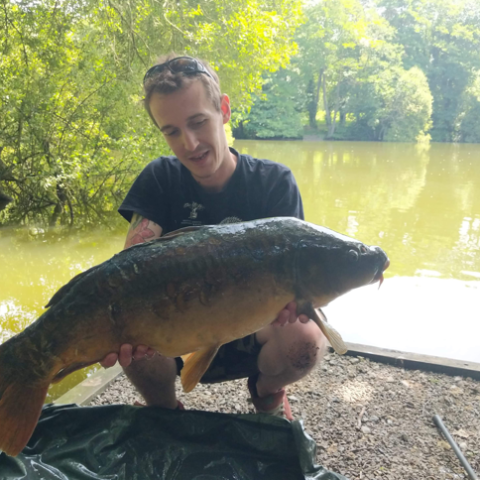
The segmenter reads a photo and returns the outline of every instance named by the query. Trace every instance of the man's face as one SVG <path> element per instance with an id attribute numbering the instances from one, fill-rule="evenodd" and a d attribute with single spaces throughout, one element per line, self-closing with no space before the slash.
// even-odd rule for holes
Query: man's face
<path id="1" fill-rule="evenodd" d="M 221 111 L 217 110 L 209 98 L 201 81 L 197 80 L 186 87 L 171 94 L 165 95 L 153 94 L 150 101 L 150 109 L 153 117 L 166 139 L 168 144 L 181 163 L 191 172 L 194 178 L 202 184 L 207 183 L 212 184 L 218 176 L 220 181 L 226 162 L 231 161 L 223 125 L 230 119 L 230 110 L 228 97 L 224 95 L 222 99 Z"/>

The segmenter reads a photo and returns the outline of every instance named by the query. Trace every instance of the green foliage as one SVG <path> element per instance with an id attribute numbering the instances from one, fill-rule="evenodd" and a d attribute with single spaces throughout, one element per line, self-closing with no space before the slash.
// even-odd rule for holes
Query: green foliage
<path id="1" fill-rule="evenodd" d="M 408 72 L 397 66 L 397 68 L 383 71 L 368 84 L 362 86 L 361 93 L 358 97 L 355 111 L 356 119 L 349 127 L 351 137 L 355 138 L 360 134 L 367 139 L 377 141 L 388 141 L 415 142 L 418 137 L 424 137 L 430 126 L 430 121 L 432 110 L 432 98 L 425 75 L 418 67 L 412 67 Z"/>
<path id="2" fill-rule="evenodd" d="M 275 1 L 244 0 L 197 2 L 185 0 L 179 2 L 144 0 L 61 1 L 45 0 L 30 2 L 20 0 L 0 0 L 0 45 L 2 52 L 0 63 L 0 190 L 14 198 L 14 202 L 0 216 L 0 221 L 55 223 L 92 222 L 106 219 L 115 211 L 135 177 L 146 162 L 167 151 L 166 145 L 151 124 L 141 105 L 141 80 L 145 71 L 158 56 L 173 50 L 206 58 L 218 70 L 224 90 L 243 108 L 248 108 L 253 92 L 261 86 L 263 73 L 285 65 L 297 48 L 291 39 L 300 15 L 298 0 L 287 0 L 277 6 Z"/>
<path id="3" fill-rule="evenodd" d="M 305 3 L 304 21 L 297 29 L 295 36 L 299 53 L 291 59 L 292 68 L 301 72 L 298 84 L 310 133 L 317 132 L 332 139 L 413 141 L 431 137 L 437 141 L 479 141 L 480 124 L 478 92 L 478 73 L 480 69 L 480 3 L 476 0 L 377 0 L 372 2 L 364 0 L 318 0 Z M 325 121 L 325 128 L 317 123 L 319 108 Z M 265 91 L 264 111 L 271 100 L 269 94 Z M 249 121 L 257 114 L 253 109 Z"/>
<path id="4" fill-rule="evenodd" d="M 474 78 L 470 87 L 466 89 L 461 99 L 462 105 L 461 109 L 462 113 L 458 118 L 457 128 L 455 134 L 455 140 L 468 143 L 480 143 L 480 70 Z"/>
<path id="5" fill-rule="evenodd" d="M 353 90 L 368 77 L 374 74 L 373 70 L 381 70 L 386 60 L 393 64 L 399 61 L 399 51 L 386 43 L 392 35 L 391 29 L 373 8 L 365 8 L 360 0 L 324 0 L 310 5 L 306 10 L 305 15 L 307 19 L 304 25 L 299 28 L 296 39 L 299 45 L 299 54 L 292 62 L 298 64 L 307 86 L 309 125 L 314 130 L 316 126 L 316 116 L 319 99 L 322 98 L 327 128 L 327 138 L 334 137 L 338 114 L 344 126 L 346 115 L 350 112 Z"/>
<path id="6" fill-rule="evenodd" d="M 297 29 L 296 38 L 300 52 L 292 59 L 293 71 L 297 71 L 297 97 L 303 100 L 295 105 L 290 104 L 291 95 L 284 95 L 284 104 L 275 99 L 282 80 L 279 76 L 272 77 L 273 84 L 265 89 L 265 99 L 255 104 L 248 118 L 248 123 L 241 133 L 260 138 L 272 136 L 279 131 L 279 124 L 284 115 L 275 114 L 277 105 L 296 113 L 297 120 L 304 98 L 309 121 L 309 129 L 314 132 L 318 129 L 317 116 L 320 98 L 322 100 L 326 129 L 325 138 L 342 138 L 382 140 L 413 141 L 428 130 L 431 111 L 431 98 L 424 75 L 418 68 L 405 72 L 402 66 L 402 47 L 393 43 L 394 30 L 374 8 L 367 8 L 358 0 L 327 0 L 311 4 L 305 9 L 305 22 Z M 354 117 L 347 127 L 346 120 L 349 115 Z M 273 122 L 275 128 L 264 129 L 269 123 Z M 336 133 L 340 127 L 340 135 Z"/>
<path id="7" fill-rule="evenodd" d="M 81 215 L 87 221 L 104 217 L 114 210 L 120 199 L 131 165 L 124 164 L 130 155 L 138 155 L 140 146 L 137 138 L 133 141 L 135 124 L 126 122 L 127 118 L 140 114 L 140 107 L 133 102 L 125 103 L 125 96 L 131 93 L 128 88 L 129 77 L 117 75 L 107 56 L 99 48 L 94 28 L 84 27 L 82 19 L 89 14 L 75 2 L 65 2 L 60 6 L 55 1 L 46 1 L 35 5 L 7 2 L 3 6 L 3 34 L 1 67 L 2 83 L 2 100 L 0 118 L 1 144 L 1 178 L 4 190 L 16 200 L 8 215 L 11 221 L 49 222 L 52 226 L 59 221 L 73 223 L 76 215 Z"/>
<path id="8" fill-rule="evenodd" d="M 144 72 L 160 55 L 172 51 L 205 57 L 219 73 L 223 90 L 229 93 L 237 117 L 235 135 L 252 138 L 299 138 L 306 118 L 308 132 L 315 133 L 319 127 L 317 118 L 325 119 L 325 137 L 367 140 L 413 141 L 430 136 L 437 141 L 480 142 L 480 4 L 475 0 L 323 0 L 309 2 L 298 0 L 165 1 L 145 0 L 62 0 L 37 0 L 0 0 L 0 190 L 15 201 L 0 213 L 0 222 L 85 223 L 106 219 L 113 214 L 135 176 L 146 162 L 168 150 L 141 107 L 141 81 Z"/>
<path id="9" fill-rule="evenodd" d="M 285 139 L 300 138 L 303 132 L 301 111 L 303 104 L 298 85 L 300 80 L 298 72 L 283 69 L 271 76 L 263 85 L 262 94 L 256 96 L 248 117 L 248 121 L 239 121 L 238 126 L 233 132 L 236 138 L 253 138 L 266 139 L 270 138 Z"/>
<path id="10" fill-rule="evenodd" d="M 384 106 L 380 119 L 380 123 L 384 125 L 385 133 L 384 139 L 390 141 L 400 141 L 415 142 L 419 136 L 423 137 L 430 128 L 430 120 L 432 113 L 432 106 L 433 100 L 425 74 L 417 67 L 413 67 L 409 70 L 400 72 L 396 79 L 393 91 L 387 87 L 388 94 L 384 100 Z"/>
<path id="11" fill-rule="evenodd" d="M 466 115 L 465 109 L 464 92 L 471 86 L 480 67 L 480 3 L 475 0 L 382 0 L 378 3 L 385 11 L 384 16 L 395 29 L 395 40 L 403 46 L 405 51 L 404 61 L 405 67 L 418 66 L 426 74 L 434 100 L 432 136 L 435 141 L 454 141 L 464 137 L 463 129 L 471 130 L 472 126 L 461 121 Z M 469 118 L 477 125 L 480 119 Z"/>

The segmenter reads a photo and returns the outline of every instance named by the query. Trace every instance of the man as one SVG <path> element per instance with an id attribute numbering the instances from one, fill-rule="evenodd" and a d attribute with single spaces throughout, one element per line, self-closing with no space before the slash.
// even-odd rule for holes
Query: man
<path id="1" fill-rule="evenodd" d="M 303 219 L 303 209 L 300 195 L 294 178 L 288 167 L 265 160 L 259 160 L 240 154 L 228 146 L 224 126 L 230 119 L 231 113 L 228 95 L 221 94 L 218 76 L 205 62 L 189 57 L 169 56 L 147 71 L 144 80 L 145 106 L 152 120 L 164 136 L 175 157 L 161 157 L 152 162 L 141 172 L 118 211 L 131 223 L 124 248 L 151 240 L 176 229 L 191 225 L 217 224 L 227 219 L 242 221 L 278 216 L 294 216 Z M 271 325 L 254 334 L 222 347 L 201 381 L 209 383 L 248 377 L 248 386 L 256 411 L 292 417 L 284 387 L 305 376 L 322 356 L 326 345 L 325 338 L 315 323 L 303 315 L 297 319 L 295 302 L 290 302 Z M 113 365 L 118 359 L 127 376 L 144 398 L 147 404 L 170 408 L 182 408 L 175 395 L 175 379 L 182 367 L 182 360 L 164 357 L 142 344 L 132 351 L 132 345 L 122 345 L 119 353 L 110 353 L 101 364 L 106 367 Z"/>

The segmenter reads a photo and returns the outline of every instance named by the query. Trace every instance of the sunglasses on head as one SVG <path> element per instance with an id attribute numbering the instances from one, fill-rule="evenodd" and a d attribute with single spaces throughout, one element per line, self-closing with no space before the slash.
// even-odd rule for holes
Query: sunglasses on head
<path id="1" fill-rule="evenodd" d="M 184 56 L 181 57 L 177 57 L 164 63 L 151 67 L 146 73 L 143 80 L 143 85 L 150 78 L 168 68 L 173 73 L 183 73 L 187 75 L 195 75 L 201 73 L 206 75 L 213 79 L 213 77 L 201 63 L 192 57 Z"/>

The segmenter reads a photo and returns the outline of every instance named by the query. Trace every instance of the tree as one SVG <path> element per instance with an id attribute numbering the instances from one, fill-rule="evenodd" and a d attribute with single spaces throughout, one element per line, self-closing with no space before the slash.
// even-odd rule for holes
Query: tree
<path id="1" fill-rule="evenodd" d="M 167 151 L 166 145 L 150 123 L 141 106 L 141 80 L 146 69 L 159 55 L 173 50 L 206 58 L 218 71 L 223 81 L 222 86 L 242 108 L 248 108 L 252 93 L 260 87 L 263 73 L 284 66 L 295 49 L 292 36 L 300 14 L 298 0 L 288 0 L 277 6 L 275 1 L 235 0 L 228 2 L 214 0 L 200 4 L 187 0 L 159 2 L 151 0 L 54 1 L 0 0 L 0 47 L 2 51 L 0 62 L 0 190 L 15 200 L 0 215 L 10 222 L 44 222 L 54 225 L 58 223 L 94 222 L 108 218 L 116 209 L 133 179 L 147 161 Z"/>
<path id="2" fill-rule="evenodd" d="M 141 72 L 155 61 L 159 55 L 171 51 L 182 52 L 207 59 L 218 72 L 222 81 L 222 85 L 239 109 L 248 109 L 251 103 L 251 95 L 262 87 L 264 72 L 272 72 L 286 65 L 297 49 L 292 37 L 301 19 L 301 0 L 285 0 L 281 2 L 274 0 L 231 0 L 227 2 L 216 0 L 200 3 L 195 0 L 157 2 L 153 0 L 102 0 L 94 14 L 99 17 L 108 44 L 113 46 L 115 55 L 123 61 L 123 69 L 138 68 L 139 59 Z"/>
<path id="3" fill-rule="evenodd" d="M 256 96 L 246 121 L 238 121 L 239 125 L 233 132 L 236 138 L 280 138 L 285 139 L 302 137 L 303 132 L 302 123 L 303 98 L 302 91 L 299 87 L 300 80 L 298 72 L 293 69 L 282 69 L 270 76 L 263 85 L 261 94 Z"/>
<path id="4" fill-rule="evenodd" d="M 454 139 L 461 142 L 472 143 L 480 143 L 480 70 L 473 78 L 470 86 L 465 91 L 461 99 L 461 113 L 458 117 L 458 121 Z"/>
<path id="5" fill-rule="evenodd" d="M 425 75 L 418 67 L 412 67 L 408 72 L 398 67 L 393 69 L 385 70 L 370 84 L 372 96 L 363 96 L 364 105 L 357 105 L 357 122 L 364 127 L 363 131 L 373 140 L 384 141 L 415 142 L 418 137 L 425 136 L 430 126 L 430 120 L 432 112 L 432 98 Z M 353 125 L 353 131 L 359 125 Z"/>
<path id="6" fill-rule="evenodd" d="M 387 34 L 388 26 L 373 8 L 364 8 L 360 0 L 326 0 L 311 4 L 306 10 L 305 15 L 307 20 L 298 30 L 296 37 L 299 48 L 299 53 L 292 62 L 298 64 L 307 86 L 309 125 L 313 129 L 317 128 L 316 119 L 319 99 L 323 98 L 323 109 L 328 130 L 326 138 L 333 138 L 338 114 L 343 124 L 345 122 L 351 87 L 370 61 L 372 55 L 385 42 L 384 38 Z"/>
<path id="7" fill-rule="evenodd" d="M 405 49 L 404 65 L 406 69 L 417 66 L 426 74 L 434 100 L 432 136 L 435 141 L 451 141 L 464 137 L 457 127 L 460 119 L 465 117 L 464 91 L 471 85 L 474 77 L 480 66 L 480 4 L 475 0 L 380 0 L 379 5 L 384 11 L 384 16 L 396 30 L 395 38 Z M 466 128 L 467 124 L 460 122 Z"/>
<path id="8" fill-rule="evenodd" d="M 393 139 L 412 142 L 419 134 L 423 139 L 428 132 L 435 141 L 476 141 L 480 127 L 480 118 L 478 114 L 477 77 L 480 70 L 480 4 L 475 0 L 378 0 L 374 2 L 363 0 L 317 0 L 306 4 L 304 22 L 297 30 L 295 37 L 299 47 L 298 54 L 291 59 L 292 66 L 299 69 L 301 78 L 298 87 L 306 100 L 306 110 L 310 130 L 317 130 L 317 116 L 319 108 L 324 112 L 327 138 L 371 139 Z M 429 93 L 426 88 L 421 71 L 427 77 Z M 342 126 L 339 137 L 336 133 L 338 125 Z M 431 123 L 425 117 L 431 110 Z M 403 89 L 408 84 L 415 90 Z M 396 89 L 403 92 L 397 96 Z"/>
<path id="9" fill-rule="evenodd" d="M 301 89 L 306 102 L 310 128 L 315 130 L 319 100 L 322 99 L 327 129 L 326 138 L 335 138 L 337 120 L 345 128 L 348 115 L 350 122 L 347 132 L 347 139 L 414 141 L 419 136 L 424 137 L 429 127 L 432 110 L 432 99 L 425 77 L 418 67 L 405 71 L 402 65 L 403 46 L 393 43 L 394 31 L 375 9 L 365 6 L 358 0 L 348 0 L 334 1 L 326 0 L 309 5 L 305 13 L 306 22 L 299 27 L 296 36 L 300 51 L 292 60 L 292 64 L 300 73 L 297 88 Z M 272 93 L 280 86 L 280 78 L 272 77 L 273 84 L 264 89 L 268 102 L 256 104 L 249 117 L 250 128 L 258 137 L 261 127 L 258 123 L 260 113 L 259 106 L 263 105 L 262 114 L 270 114 L 271 122 L 275 122 L 278 129 L 280 115 L 274 116 L 265 109 L 273 107 Z M 264 136 L 272 136 L 275 129 L 262 132 Z M 266 125 L 267 119 L 262 117 L 261 121 Z"/>

